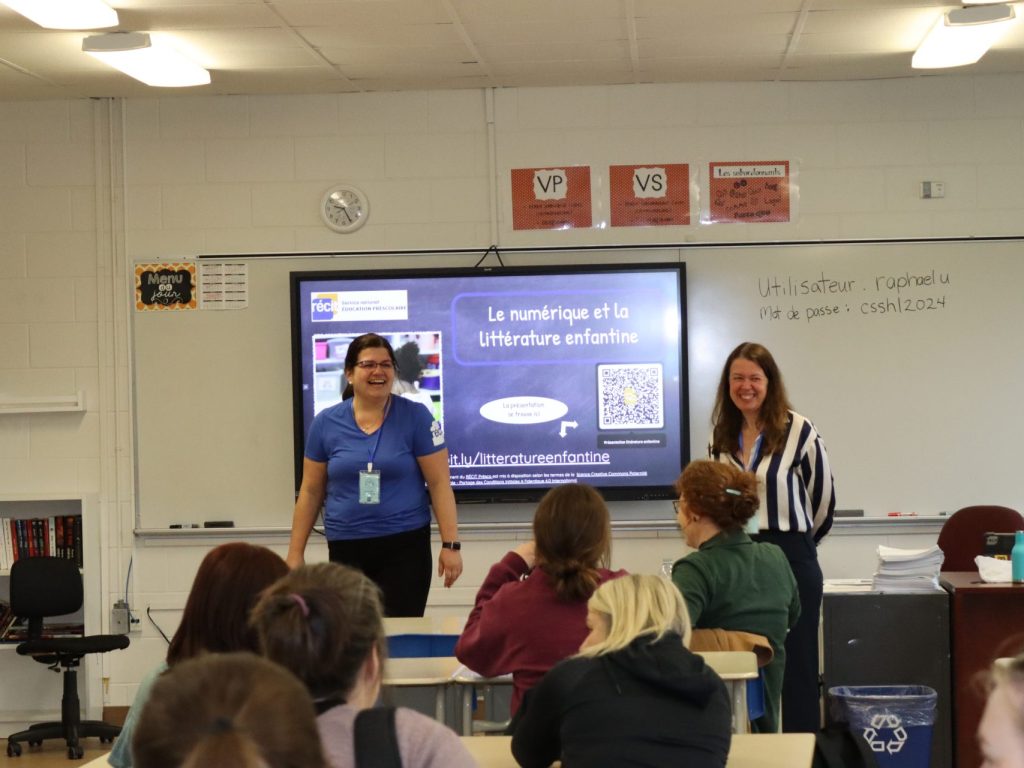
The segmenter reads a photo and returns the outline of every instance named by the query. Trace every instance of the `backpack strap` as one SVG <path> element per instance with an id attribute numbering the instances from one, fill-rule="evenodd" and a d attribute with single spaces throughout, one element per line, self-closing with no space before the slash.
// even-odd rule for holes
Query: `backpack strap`
<path id="1" fill-rule="evenodd" d="M 361 710 L 356 716 L 354 726 L 355 768 L 402 768 L 402 762 L 398 744 L 395 720 L 395 707 L 379 707 Z"/>

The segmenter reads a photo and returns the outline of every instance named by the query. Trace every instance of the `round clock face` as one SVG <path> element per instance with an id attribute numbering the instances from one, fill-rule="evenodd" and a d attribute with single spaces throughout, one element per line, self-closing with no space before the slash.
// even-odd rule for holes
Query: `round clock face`
<path id="1" fill-rule="evenodd" d="M 324 222 L 332 230 L 343 233 L 349 233 L 361 227 L 367 220 L 369 213 L 369 204 L 367 198 L 361 191 L 354 187 L 346 185 L 336 185 L 328 190 L 324 195 L 321 206 L 321 215 Z"/>

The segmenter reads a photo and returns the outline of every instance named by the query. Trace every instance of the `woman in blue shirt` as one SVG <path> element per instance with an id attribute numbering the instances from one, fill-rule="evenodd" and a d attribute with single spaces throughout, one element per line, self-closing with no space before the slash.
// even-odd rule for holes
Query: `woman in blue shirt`
<path id="1" fill-rule="evenodd" d="M 287 562 L 293 568 L 303 564 L 305 545 L 322 504 L 324 509 L 324 523 L 330 559 L 359 569 L 382 588 L 387 616 L 423 616 L 431 581 L 430 512 L 432 507 L 443 541 L 436 571 L 448 588 L 462 572 L 454 496 L 450 484 L 448 454 L 440 425 L 423 405 L 391 394 L 397 361 L 389 341 L 374 333 L 354 338 L 345 355 L 345 372 L 354 396 L 317 414 L 308 434 L 303 467 L 303 477 L 294 512 Z"/>
<path id="2" fill-rule="evenodd" d="M 782 702 L 783 730 L 788 732 L 817 731 L 820 727 L 818 683 L 818 629 L 824 581 L 815 548 L 831 527 L 835 505 L 833 478 L 822 439 L 810 421 L 793 411 L 787 396 L 780 371 L 770 352 L 760 344 L 745 341 L 730 353 L 723 368 L 713 414 L 713 432 L 709 448 L 709 457 L 754 473 L 760 481 L 761 502 L 752 531 L 754 540 L 774 543 L 783 550 L 796 578 L 801 608 L 800 617 L 786 639 L 786 661 Z"/>

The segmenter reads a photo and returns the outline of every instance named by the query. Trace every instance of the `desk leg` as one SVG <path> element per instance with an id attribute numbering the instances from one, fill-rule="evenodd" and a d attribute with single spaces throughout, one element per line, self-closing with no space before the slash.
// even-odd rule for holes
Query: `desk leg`
<path id="1" fill-rule="evenodd" d="M 446 696 L 447 686 L 443 685 L 436 686 L 435 703 L 435 719 L 440 723 L 446 723 Z"/>
<path id="2" fill-rule="evenodd" d="M 474 686 L 470 684 L 462 684 L 462 736 L 473 736 L 473 698 L 475 690 Z"/>
<path id="3" fill-rule="evenodd" d="M 745 680 L 730 680 L 733 721 L 733 733 L 749 733 L 749 713 L 747 701 L 747 688 Z"/>

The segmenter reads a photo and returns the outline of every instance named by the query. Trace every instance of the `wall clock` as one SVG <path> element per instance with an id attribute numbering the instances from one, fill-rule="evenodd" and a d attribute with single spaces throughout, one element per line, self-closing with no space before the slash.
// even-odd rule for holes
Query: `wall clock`
<path id="1" fill-rule="evenodd" d="M 369 202 L 365 194 L 357 188 L 346 184 L 338 184 L 327 190 L 321 201 L 320 214 L 325 224 L 331 229 L 340 233 L 350 233 L 360 228 L 366 221 L 369 215 Z"/>

